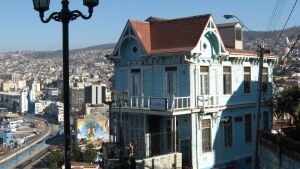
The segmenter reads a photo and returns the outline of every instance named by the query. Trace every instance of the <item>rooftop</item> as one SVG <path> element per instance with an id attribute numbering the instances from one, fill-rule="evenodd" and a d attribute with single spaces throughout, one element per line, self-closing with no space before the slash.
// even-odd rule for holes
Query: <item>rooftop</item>
<path id="1" fill-rule="evenodd" d="M 172 19 L 164 19 L 153 17 L 148 18 L 146 21 L 129 20 L 129 22 L 133 27 L 135 32 L 141 41 L 148 53 L 152 54 L 164 52 L 186 52 L 190 51 L 197 45 L 198 41 L 204 30 L 211 15 L 212 14 L 202 15 L 182 18 Z"/>

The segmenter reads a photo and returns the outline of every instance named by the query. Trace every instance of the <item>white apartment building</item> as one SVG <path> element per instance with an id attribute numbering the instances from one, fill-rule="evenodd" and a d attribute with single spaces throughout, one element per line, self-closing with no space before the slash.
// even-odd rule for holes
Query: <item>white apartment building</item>
<path id="1" fill-rule="evenodd" d="M 24 90 L 20 91 L 20 99 L 19 104 L 20 102 L 20 112 L 24 113 L 27 112 L 28 112 L 28 89 L 22 89 Z"/>
<path id="2" fill-rule="evenodd" d="M 104 84 L 98 84 L 100 85 L 96 85 L 86 86 L 85 89 L 85 103 L 90 103 L 94 105 L 103 104 L 105 102 L 106 90 L 106 85 Z"/>

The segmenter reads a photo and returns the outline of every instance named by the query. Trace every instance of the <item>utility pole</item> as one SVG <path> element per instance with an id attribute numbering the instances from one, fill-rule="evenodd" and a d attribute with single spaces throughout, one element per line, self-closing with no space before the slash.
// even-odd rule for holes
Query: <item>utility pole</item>
<path id="1" fill-rule="evenodd" d="M 257 88 L 257 95 L 256 112 L 256 139 L 255 143 L 254 158 L 253 168 L 255 169 L 259 169 L 259 160 L 258 153 L 259 135 L 260 121 L 261 115 L 260 111 L 261 103 L 262 83 L 262 71 L 263 67 L 264 53 L 264 45 L 265 44 L 261 43 L 258 45 L 259 49 L 259 72 Z"/>
<path id="2" fill-rule="evenodd" d="M 119 101 L 119 161 L 121 165 L 124 161 L 124 141 L 123 130 L 122 126 L 123 124 L 122 117 L 123 119 L 122 114 L 122 107 L 121 109 L 122 100 L 120 96 Z"/>

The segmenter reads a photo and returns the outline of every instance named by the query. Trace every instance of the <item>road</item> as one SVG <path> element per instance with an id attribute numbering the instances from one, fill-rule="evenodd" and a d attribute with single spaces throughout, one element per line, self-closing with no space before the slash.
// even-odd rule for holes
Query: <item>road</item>
<path id="1" fill-rule="evenodd" d="M 52 145 L 57 145 L 62 144 L 62 141 L 60 137 L 56 137 L 50 141 L 43 147 L 37 152 L 36 152 L 29 157 L 17 166 L 16 165 L 16 169 L 26 169 L 37 168 L 33 166 L 37 165 L 42 159 L 43 159 L 48 155 L 51 153 L 48 150 L 48 148 Z M 52 136 L 56 135 L 59 130 L 58 125 L 54 125 L 50 123 L 49 125 L 51 128 L 51 133 L 48 138 Z"/>
<path id="2" fill-rule="evenodd" d="M 56 137 L 53 139 L 47 144 L 38 152 L 33 155 L 25 161 L 16 167 L 16 169 L 25 169 L 38 168 L 37 166 L 44 158 L 50 154 L 50 151 L 47 149 L 52 145 L 59 145 L 57 144 L 62 143 L 62 137 Z"/>
<path id="3" fill-rule="evenodd" d="M 37 135 L 40 136 L 31 140 L 27 143 L 26 147 L 22 147 L 12 151 L 8 153 L 2 158 L 1 157 L 0 164 L 6 163 L 5 162 L 10 160 L 14 158 L 16 155 L 21 153 L 27 150 L 32 146 L 36 144 L 41 141 L 46 140 L 50 136 L 57 133 L 58 132 L 58 128 L 57 125 L 49 124 L 51 123 L 46 122 L 46 124 L 48 127 L 48 129 L 46 133 L 41 133 Z M 33 120 L 42 120 L 40 119 L 42 118 L 38 118 L 32 115 L 27 115 L 26 118 Z M 34 154 L 39 154 L 42 150 L 47 149 L 45 145 L 39 152 L 35 152 Z M 22 160 L 21 163 L 30 159 L 30 157 L 26 157 L 28 158 Z M 41 119 L 43 120 L 45 120 L 45 119 Z"/>

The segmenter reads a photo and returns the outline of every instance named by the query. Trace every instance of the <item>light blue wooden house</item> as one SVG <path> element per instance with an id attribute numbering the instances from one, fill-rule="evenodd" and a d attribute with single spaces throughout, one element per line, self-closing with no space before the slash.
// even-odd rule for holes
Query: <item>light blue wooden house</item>
<path id="1" fill-rule="evenodd" d="M 111 130 L 117 142 L 123 137 L 125 146 L 130 143 L 134 144 L 136 159 L 141 159 L 175 152 L 182 152 L 182 164 L 195 169 L 212 168 L 216 167 L 223 168 L 238 168 L 245 169 L 251 167 L 252 155 L 255 141 L 256 111 L 256 99 L 259 61 L 256 52 L 243 50 L 243 37 L 242 26 L 238 23 L 216 24 L 211 14 L 174 19 L 166 19 L 151 17 L 144 21 L 129 20 L 126 25 L 114 50 L 109 58 L 114 64 L 115 70 L 114 74 L 113 91 L 116 103 L 111 110 L 113 125 Z M 266 54 L 263 66 L 263 100 L 261 108 L 261 128 L 269 130 L 272 126 L 272 111 L 267 102 L 272 96 L 272 69 L 276 58 L 270 54 Z"/>

